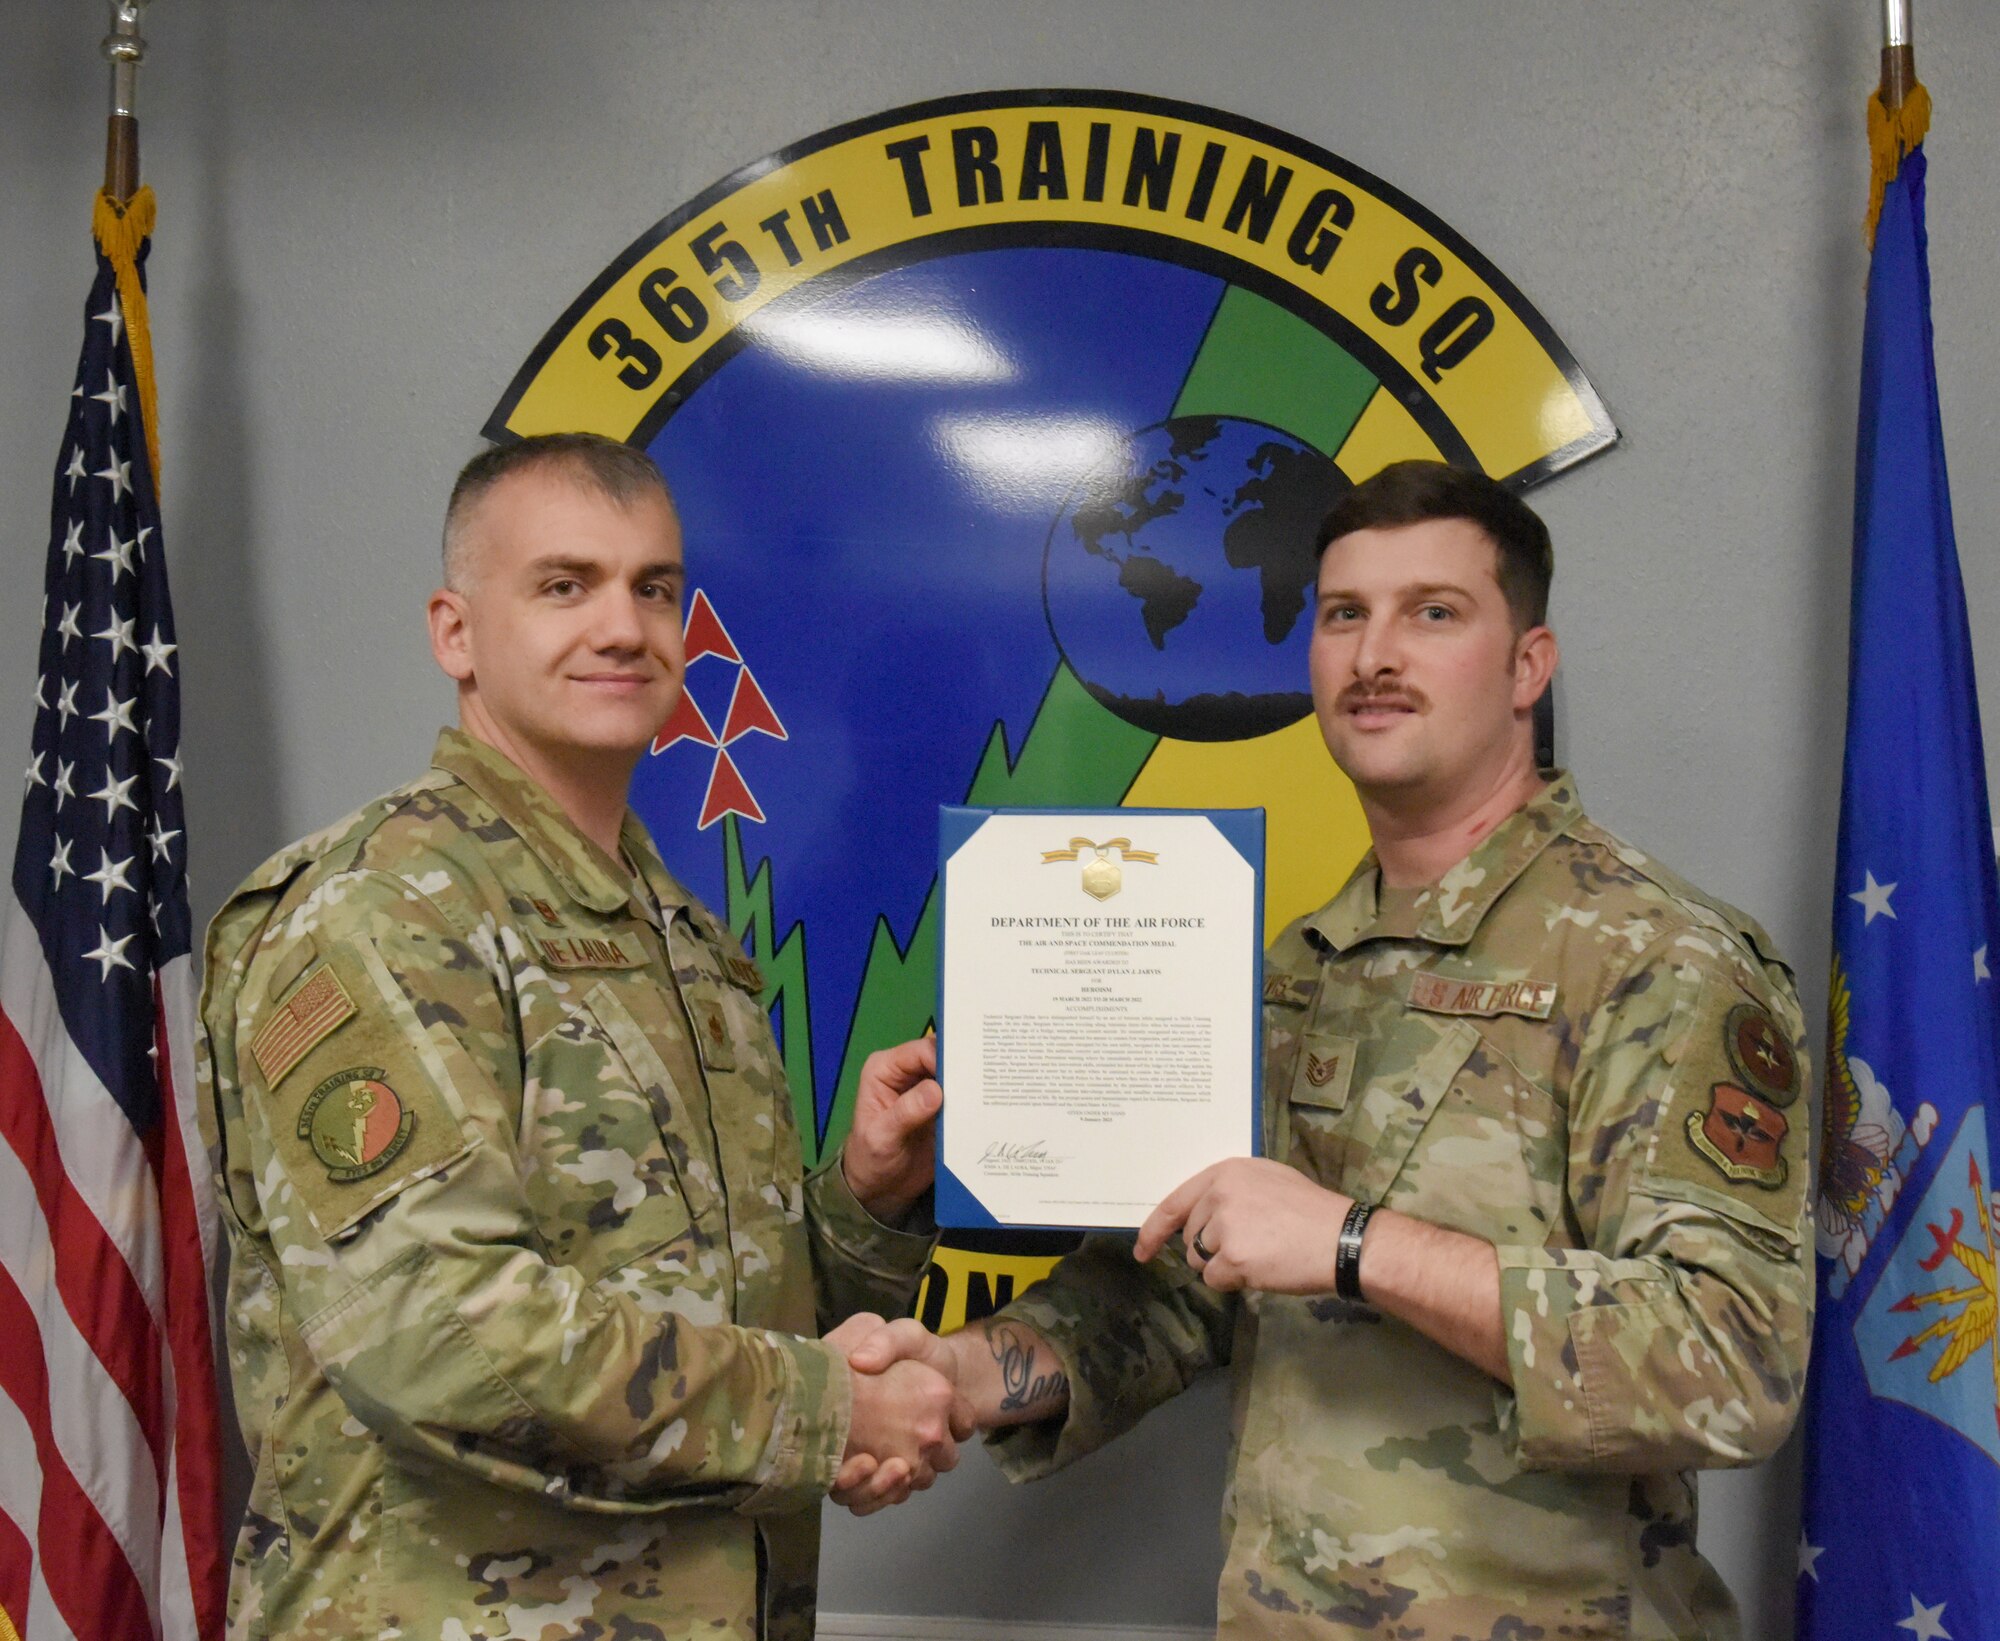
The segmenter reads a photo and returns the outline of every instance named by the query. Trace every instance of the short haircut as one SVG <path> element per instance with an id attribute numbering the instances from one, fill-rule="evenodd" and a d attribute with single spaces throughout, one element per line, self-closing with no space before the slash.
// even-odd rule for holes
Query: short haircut
<path id="1" fill-rule="evenodd" d="M 1497 550 L 1496 578 L 1509 607 L 1518 634 L 1545 623 L 1553 566 L 1552 542 L 1544 521 L 1506 486 L 1480 472 L 1429 460 L 1406 460 L 1390 464 L 1355 487 L 1331 511 L 1321 525 L 1314 547 L 1319 555 L 1336 539 L 1365 529 L 1396 528 L 1433 520 L 1464 519 L 1480 528 Z"/>
<path id="2" fill-rule="evenodd" d="M 531 436 L 493 446 L 470 459 L 458 474 L 451 491 L 443 526 L 443 563 L 445 586 L 462 591 L 471 569 L 467 526 L 480 501 L 503 479 L 520 472 L 552 470 L 621 507 L 628 507 L 648 495 L 657 495 L 671 507 L 674 500 L 662 474 L 644 450 L 594 433 L 566 432 Z"/>

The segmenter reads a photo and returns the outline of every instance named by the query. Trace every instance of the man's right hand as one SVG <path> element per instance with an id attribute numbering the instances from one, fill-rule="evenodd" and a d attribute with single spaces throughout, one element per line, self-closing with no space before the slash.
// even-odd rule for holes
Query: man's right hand
<path id="1" fill-rule="evenodd" d="M 1010 1320 L 992 1320 L 941 1338 L 913 1319 L 901 1319 L 846 1340 L 845 1350 L 857 1382 L 901 1368 L 919 1366 L 951 1384 L 968 1423 L 965 1429 L 954 1423 L 954 1434 L 961 1439 L 971 1431 L 1059 1416 L 1069 1401 L 1069 1384 L 1055 1351 L 1031 1328 Z M 844 1464 L 833 1489 L 834 1501 L 863 1514 L 906 1497 L 911 1488 L 859 1456 Z"/>
<path id="2" fill-rule="evenodd" d="M 832 1497 L 862 1516 L 902 1501 L 912 1492 L 930 1488 L 938 1474 L 956 1467 L 958 1442 L 974 1433 L 972 1411 L 949 1378 L 931 1363 L 892 1352 L 875 1352 L 865 1368 L 854 1361 L 863 1341 L 876 1339 L 886 1330 L 879 1316 L 854 1316 L 826 1336 L 826 1341 L 851 1361 L 852 1404 L 849 1439 Z"/>
<path id="3" fill-rule="evenodd" d="M 967 1375 L 954 1341 L 935 1334 L 914 1318 L 902 1318 L 868 1331 L 847 1351 L 852 1369 L 859 1374 L 877 1374 L 900 1362 L 916 1362 L 925 1365 L 963 1392 Z M 953 1335 L 958 1340 L 966 1335 Z"/>

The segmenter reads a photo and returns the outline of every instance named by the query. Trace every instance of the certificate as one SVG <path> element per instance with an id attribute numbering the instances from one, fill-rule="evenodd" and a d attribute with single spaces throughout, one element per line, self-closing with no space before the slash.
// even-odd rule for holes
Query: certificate
<path id="1" fill-rule="evenodd" d="M 1260 1107 L 1263 811 L 952 809 L 941 813 L 940 1075 L 947 1096 L 940 1122 L 937 1219 L 943 1226 L 1133 1229 L 1174 1186 L 1213 1162 L 1258 1151 Z"/>

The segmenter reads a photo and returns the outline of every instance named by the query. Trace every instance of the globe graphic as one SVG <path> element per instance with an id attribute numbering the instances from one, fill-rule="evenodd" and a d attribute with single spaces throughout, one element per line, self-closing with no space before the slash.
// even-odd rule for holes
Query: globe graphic
<path id="1" fill-rule="evenodd" d="M 1051 530 L 1044 561 L 1044 594 L 1050 626 L 1066 661 L 1096 699 L 1125 721 L 1149 732 L 1192 741 L 1237 740 L 1282 729 L 1311 711 L 1307 671 L 1316 565 L 1313 541 L 1319 522 L 1351 485 L 1332 460 L 1279 429 L 1244 418 L 1178 417 L 1131 434 L 1123 452 L 1098 465 L 1073 490 Z"/>

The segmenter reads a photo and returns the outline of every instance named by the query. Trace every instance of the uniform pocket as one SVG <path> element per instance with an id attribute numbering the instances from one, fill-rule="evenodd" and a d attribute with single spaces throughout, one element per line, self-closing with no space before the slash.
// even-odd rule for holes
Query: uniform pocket
<path id="1" fill-rule="evenodd" d="M 787 1081 L 764 1004 L 761 974 L 732 941 L 716 938 L 706 956 L 720 980 L 705 978 L 683 988 L 693 1017 L 712 1010 L 720 1020 L 726 1047 L 726 1065 L 709 1061 L 715 1125 L 732 1160 L 729 1177 L 750 1179 L 765 1202 L 791 1220 L 803 1217 L 804 1156 Z M 737 1195 L 732 1189 L 732 1213 L 736 1212 Z"/>
<path id="2" fill-rule="evenodd" d="M 1320 1029 L 1301 1032 L 1290 1076 L 1282 1086 L 1284 1102 L 1282 1114 L 1284 1151 L 1277 1153 L 1322 1184 L 1339 1189 L 1350 1155 L 1345 1119 L 1358 1044 L 1355 1038 Z"/>
<path id="3" fill-rule="evenodd" d="M 1332 1053 L 1347 1040 L 1310 1032 L 1301 1050 L 1291 1098 L 1292 1160 L 1321 1184 L 1368 1202 L 1381 1202 L 1403 1170 L 1433 1114 L 1480 1040 L 1477 1030 L 1463 1020 L 1437 1020 L 1415 1013 L 1406 1015 L 1383 1039 L 1344 1056 L 1353 1069 L 1346 1074 L 1345 1093 L 1337 1106 L 1318 1102 L 1309 1077 L 1308 1046 L 1317 1036 Z M 1337 1072 L 1323 1087 L 1330 1090 L 1341 1077 Z"/>
<path id="4" fill-rule="evenodd" d="M 599 982 L 583 998 L 584 1007 L 530 1049 L 523 1099 L 523 1160 L 529 1195 L 554 1259 L 596 1280 L 687 1235 L 711 1195 L 679 1129 L 688 1116 L 663 1062 L 609 982 Z"/>

